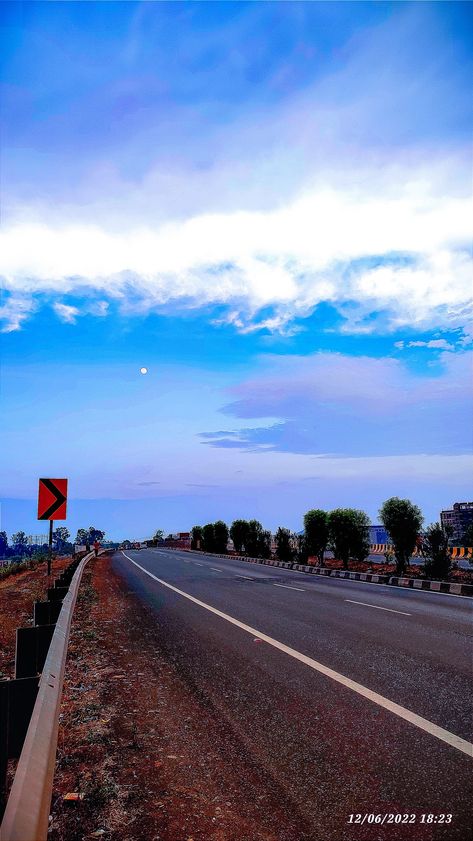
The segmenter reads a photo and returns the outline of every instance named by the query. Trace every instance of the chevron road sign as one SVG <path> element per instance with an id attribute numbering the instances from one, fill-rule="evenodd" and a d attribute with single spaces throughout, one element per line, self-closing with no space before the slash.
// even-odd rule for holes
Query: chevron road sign
<path id="1" fill-rule="evenodd" d="M 68 479 L 61 479 L 39 478 L 38 505 L 38 520 L 66 520 L 67 491 Z"/>

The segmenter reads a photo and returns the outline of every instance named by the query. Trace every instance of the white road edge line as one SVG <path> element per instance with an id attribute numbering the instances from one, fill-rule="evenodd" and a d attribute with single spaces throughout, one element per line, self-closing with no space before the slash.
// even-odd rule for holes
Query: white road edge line
<path id="1" fill-rule="evenodd" d="M 395 613 L 408 616 L 410 616 L 413 614 L 405 612 L 387 608 L 375 605 L 348 599 L 346 599 L 343 601 L 355 604 L 360 605 L 366 606 L 378 609 Z"/>
<path id="2" fill-rule="evenodd" d="M 318 672 L 326 676 L 413 725 L 469 756 L 473 759 L 473 744 L 450 732 L 377 693 L 325 666 L 319 662 L 278 641 L 254 628 L 236 619 L 159 578 L 122 552 L 125 557 L 140 570 L 159 583 L 185 598 L 250 634 L 253 638 L 257 637 L 284 653 L 303 663 Z"/>
<path id="3" fill-rule="evenodd" d="M 300 588 L 287 585 L 273 583 L 273 586 L 280 587 L 287 589 L 296 590 L 301 592 L 305 592 L 305 589 Z"/>

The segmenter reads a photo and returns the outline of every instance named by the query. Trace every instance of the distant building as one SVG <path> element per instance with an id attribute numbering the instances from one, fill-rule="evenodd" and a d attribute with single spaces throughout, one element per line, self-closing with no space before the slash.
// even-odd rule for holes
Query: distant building
<path id="1" fill-rule="evenodd" d="M 440 512 L 440 519 L 442 527 L 450 526 L 453 533 L 449 541 L 451 545 L 462 545 L 463 536 L 466 529 L 473 521 L 473 502 L 458 502 L 453 505 L 452 509 L 444 510 Z"/>
<path id="2" fill-rule="evenodd" d="M 158 544 L 173 548 L 190 548 L 191 544 L 191 536 L 189 532 L 181 532 L 177 533 L 171 534 L 163 541 Z"/>
<path id="3" fill-rule="evenodd" d="M 380 525 L 371 525 L 369 528 L 369 541 L 371 545 L 384 544 L 388 544 L 392 543 L 392 541 L 386 530 L 384 526 Z"/>

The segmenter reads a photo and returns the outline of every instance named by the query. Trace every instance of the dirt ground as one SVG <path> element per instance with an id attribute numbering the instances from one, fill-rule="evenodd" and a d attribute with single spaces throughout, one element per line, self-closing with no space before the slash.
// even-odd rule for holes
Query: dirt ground
<path id="1" fill-rule="evenodd" d="M 33 601 L 45 599 L 48 582 L 48 578 L 46 574 L 46 564 L 42 564 L 36 568 L 12 575 L 0 582 L 0 679 L 14 677 L 16 628 L 32 624 L 33 612 Z M 52 582 L 56 574 L 63 570 L 71 561 L 71 557 L 63 557 L 53 560 L 53 567 Z"/>
<path id="2" fill-rule="evenodd" d="M 118 839 L 122 841 L 287 841 L 298 838 L 281 802 L 256 779 L 257 771 L 220 730 L 222 725 L 188 688 L 171 663 L 166 661 L 156 644 L 151 614 L 126 590 L 122 580 L 110 570 L 110 559 L 105 556 L 91 562 L 84 576 L 74 617 L 64 691 L 49 836 L 52 841 L 78 841 L 91 838 Z M 67 794 L 75 795 L 75 800 L 64 799 Z"/>

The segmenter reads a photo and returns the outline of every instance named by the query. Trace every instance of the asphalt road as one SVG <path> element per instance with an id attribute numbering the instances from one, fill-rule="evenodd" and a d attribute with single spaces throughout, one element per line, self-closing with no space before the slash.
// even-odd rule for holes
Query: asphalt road
<path id="1" fill-rule="evenodd" d="M 472 599 L 344 580 L 330 580 L 267 566 L 176 551 L 153 549 L 118 553 L 113 558 L 114 569 L 126 579 L 128 587 L 155 612 L 160 646 L 188 683 L 218 713 L 231 736 L 261 769 L 261 785 L 276 786 L 297 818 L 297 831 L 291 841 L 328 841 L 386 839 L 470 839 L 473 790 L 471 744 L 473 740 L 472 661 Z M 351 814 L 409 815 L 409 823 L 376 825 L 349 823 Z M 452 815 L 450 823 L 439 823 L 439 815 Z M 433 823 L 421 823 L 425 814 L 434 814 Z"/>

